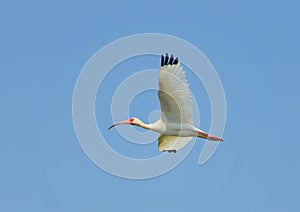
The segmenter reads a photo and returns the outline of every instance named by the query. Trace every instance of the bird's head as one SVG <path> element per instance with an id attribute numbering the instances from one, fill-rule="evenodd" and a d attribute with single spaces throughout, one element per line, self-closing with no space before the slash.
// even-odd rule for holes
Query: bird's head
<path id="1" fill-rule="evenodd" d="M 137 118 L 133 117 L 134 118 L 131 118 L 127 120 L 122 121 L 114 124 L 109 127 L 108 130 L 109 130 L 114 127 L 118 125 L 120 125 L 127 124 L 140 126 L 142 122 Z"/>

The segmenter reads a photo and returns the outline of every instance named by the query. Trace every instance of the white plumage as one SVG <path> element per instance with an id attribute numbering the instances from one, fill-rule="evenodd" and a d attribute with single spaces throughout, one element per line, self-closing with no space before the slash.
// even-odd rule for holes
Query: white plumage
<path id="1" fill-rule="evenodd" d="M 152 124 L 146 124 L 136 118 L 132 118 L 112 125 L 109 129 L 117 125 L 126 124 L 136 125 L 160 133 L 158 140 L 158 147 L 160 151 L 176 152 L 178 150 L 184 147 L 188 142 L 192 140 L 192 137 L 199 137 L 216 141 L 223 141 L 222 139 L 211 135 L 193 126 L 193 102 L 187 79 L 184 71 L 177 58 L 174 59 L 173 55 L 169 58 L 168 54 L 164 57 L 162 54 L 161 60 L 161 64 L 159 80 L 159 85 L 158 96 L 160 101 L 161 111 L 161 119 Z"/>

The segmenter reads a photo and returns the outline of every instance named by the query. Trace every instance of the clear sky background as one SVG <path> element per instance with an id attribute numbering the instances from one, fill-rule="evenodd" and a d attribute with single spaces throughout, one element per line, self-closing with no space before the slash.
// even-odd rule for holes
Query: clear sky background
<path id="1" fill-rule="evenodd" d="M 300 38 L 299 21 L 299 4 L 295 1 L 148 1 L 119 1 L 104 1 L 52 1 L 45 4 L 40 1 L 1 1 L 0 6 L 0 82 L 1 106 L 0 114 L 1 134 L 0 163 L 1 167 L 0 182 L 0 211 L 170 211 L 259 211 L 298 211 L 300 195 L 299 124 L 300 114 L 299 87 L 300 73 L 299 58 Z M 198 158 L 204 141 L 199 140 L 186 160 L 170 172 L 157 178 L 136 181 L 119 178 L 102 171 L 89 160 L 78 143 L 72 123 L 72 95 L 76 80 L 83 66 L 96 51 L 108 43 L 125 36 L 145 32 L 165 33 L 183 38 L 201 49 L 214 65 L 223 83 L 227 101 L 227 122 L 223 137 L 225 141 L 218 149 L 210 161 L 203 166 L 198 166 Z M 105 82 L 107 91 L 99 91 L 96 101 L 96 111 L 99 128 L 105 130 L 112 122 L 109 114 L 110 94 L 117 86 L 117 81 L 141 69 L 158 68 L 159 57 L 153 57 L 148 60 L 136 58 L 123 66 L 125 71 L 113 70 Z M 105 138 L 111 138 L 112 147 L 126 155 L 141 157 L 157 154 L 156 144 L 143 146 L 126 143 L 115 131 L 105 132 Z M 129 112 L 147 122 L 149 112 L 160 107 L 155 92 L 149 91 L 137 97 L 132 104 Z M 192 74 L 188 72 L 188 80 L 201 108 L 201 128 L 208 130 L 210 125 L 210 107 L 208 97 L 200 82 L 195 81 Z"/>

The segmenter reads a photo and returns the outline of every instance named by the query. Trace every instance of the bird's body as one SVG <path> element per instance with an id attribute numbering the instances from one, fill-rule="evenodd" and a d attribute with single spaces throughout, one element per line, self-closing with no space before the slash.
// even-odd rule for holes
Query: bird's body
<path id="1" fill-rule="evenodd" d="M 189 137 L 195 137 L 198 135 L 197 132 L 200 129 L 195 128 L 194 126 L 189 124 L 173 123 L 168 123 L 167 125 L 161 120 L 158 121 L 150 125 L 148 129 L 156 132 L 161 134 L 174 136 Z"/>
<path id="2" fill-rule="evenodd" d="M 179 63 L 178 58 L 174 59 L 173 55 L 169 58 L 167 53 L 166 56 L 161 58 L 161 66 L 159 80 L 159 85 L 158 96 L 160 101 L 161 111 L 161 117 L 157 122 L 150 124 L 146 124 L 136 118 L 132 118 L 112 125 L 109 129 L 117 125 L 126 124 L 136 125 L 146 129 L 154 131 L 160 134 L 158 141 L 158 147 L 160 151 L 175 152 L 185 146 L 194 137 L 198 137 L 216 141 L 223 141 L 222 139 L 211 135 L 193 126 L 192 113 L 193 115 L 193 105 L 192 98 L 183 68 Z"/>

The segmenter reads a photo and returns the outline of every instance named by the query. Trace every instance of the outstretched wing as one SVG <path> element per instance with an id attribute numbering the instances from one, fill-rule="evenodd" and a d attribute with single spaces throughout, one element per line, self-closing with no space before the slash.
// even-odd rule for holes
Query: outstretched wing
<path id="1" fill-rule="evenodd" d="M 185 123 L 192 124 L 193 103 L 192 98 L 187 80 L 183 68 L 180 64 L 177 57 L 175 60 L 172 54 L 170 58 L 166 52 L 165 58 L 162 54 L 161 60 L 161 64 L 159 80 L 159 88 L 158 95 L 160 102 L 162 114 L 162 120 L 167 124 L 168 122 L 177 123 Z"/>
<path id="2" fill-rule="evenodd" d="M 187 137 L 171 136 L 162 134 L 158 139 L 158 147 L 160 151 L 176 152 L 178 150 L 182 148 L 186 145 L 188 144 L 188 142 L 192 140 L 192 137 Z"/>

